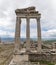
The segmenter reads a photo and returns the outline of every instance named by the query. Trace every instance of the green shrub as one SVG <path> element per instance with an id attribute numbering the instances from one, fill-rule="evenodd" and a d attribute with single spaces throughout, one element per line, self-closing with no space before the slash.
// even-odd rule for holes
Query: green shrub
<path id="1" fill-rule="evenodd" d="M 50 63 L 47 65 L 54 65 L 56 64 Z"/>

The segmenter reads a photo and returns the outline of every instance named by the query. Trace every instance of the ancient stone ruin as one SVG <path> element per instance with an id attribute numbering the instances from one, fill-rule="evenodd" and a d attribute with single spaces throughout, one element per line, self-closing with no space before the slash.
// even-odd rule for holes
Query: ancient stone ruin
<path id="1" fill-rule="evenodd" d="M 50 62 L 55 61 L 56 61 L 56 53 L 53 54 L 53 52 L 52 54 L 50 49 L 42 49 L 42 45 L 44 45 L 45 46 L 42 42 L 41 39 L 41 29 L 40 22 L 41 14 L 37 11 L 36 11 L 35 7 L 27 7 L 29 8 L 21 9 L 17 9 L 15 10 L 16 16 L 16 25 L 15 38 L 15 46 L 14 51 L 13 58 L 10 63 L 9 65 L 34 65 L 34 64 L 30 63 L 33 62 L 46 61 L 50 61 Z M 35 50 L 31 50 L 30 45 L 31 44 L 30 39 L 30 18 L 35 18 L 37 22 L 37 36 L 38 34 L 37 39 L 38 37 L 37 42 L 37 48 Z M 20 37 L 21 29 L 21 18 L 26 18 L 26 46 L 25 50 L 22 49 L 20 45 L 21 43 Z M 50 48 L 49 46 L 48 48 Z M 46 46 L 46 47 L 47 47 L 48 46 Z M 51 60 L 51 59 L 52 59 L 53 60 Z M 28 64 L 28 62 L 29 62 L 29 63 Z M 38 64 L 39 65 L 39 62 Z M 36 64 L 35 64 L 36 65 L 38 65 Z"/>
<path id="2" fill-rule="evenodd" d="M 16 12 L 16 26 L 15 39 L 15 50 L 21 51 L 20 50 L 20 45 L 21 41 L 20 40 L 21 26 L 21 18 L 26 18 L 26 24 L 27 22 L 26 27 L 26 51 L 30 51 L 30 43 L 31 45 L 30 40 L 30 18 L 35 18 L 37 22 L 37 30 L 38 40 L 37 38 L 38 43 L 37 41 L 38 46 L 36 51 L 40 52 L 39 51 L 41 52 L 41 32 L 40 21 L 41 15 L 37 10 L 36 12 L 35 7 L 27 7 L 29 8 L 21 9 L 16 9 L 15 14 Z"/>

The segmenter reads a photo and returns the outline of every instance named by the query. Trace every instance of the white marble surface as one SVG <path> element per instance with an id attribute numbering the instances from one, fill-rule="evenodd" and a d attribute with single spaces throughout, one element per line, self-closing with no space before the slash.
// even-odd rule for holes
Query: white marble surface
<path id="1" fill-rule="evenodd" d="M 12 60 L 11 61 L 9 65 L 17 65 L 21 62 L 24 61 L 28 61 L 28 55 L 14 55 Z"/>

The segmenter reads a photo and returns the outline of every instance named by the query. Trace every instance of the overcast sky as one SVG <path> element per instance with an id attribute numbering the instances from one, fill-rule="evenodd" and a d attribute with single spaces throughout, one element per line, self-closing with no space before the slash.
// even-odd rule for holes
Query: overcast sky
<path id="1" fill-rule="evenodd" d="M 15 10 L 18 8 L 25 8 L 31 6 L 35 6 L 36 7 L 36 11 L 37 9 L 41 14 L 41 29 L 42 33 L 41 31 L 42 37 L 49 38 L 56 38 L 56 0 L 0 0 L 0 37 L 14 37 L 15 33 L 15 27 L 16 19 Z M 37 29 L 36 20 L 34 19 L 35 20 L 31 19 L 30 22 L 31 20 L 30 25 L 31 29 L 30 27 L 31 32 L 30 30 L 31 34 L 30 36 L 34 38 L 37 37 Z M 21 37 L 26 37 L 26 20 L 24 19 L 22 19 L 21 33 Z"/>

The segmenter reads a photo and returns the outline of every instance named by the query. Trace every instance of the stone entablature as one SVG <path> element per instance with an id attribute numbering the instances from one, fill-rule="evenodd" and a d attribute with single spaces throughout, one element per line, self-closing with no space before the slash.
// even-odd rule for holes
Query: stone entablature
<path id="1" fill-rule="evenodd" d="M 15 13 L 16 12 L 35 12 L 35 7 L 27 7 L 29 8 L 20 9 L 16 9 Z"/>
<path id="2" fill-rule="evenodd" d="M 36 12 L 35 7 L 27 7 L 29 8 L 21 9 L 16 9 L 15 11 L 16 15 L 18 15 L 20 17 L 27 17 L 25 16 L 34 17 L 41 17 L 41 15 L 37 10 Z"/>

